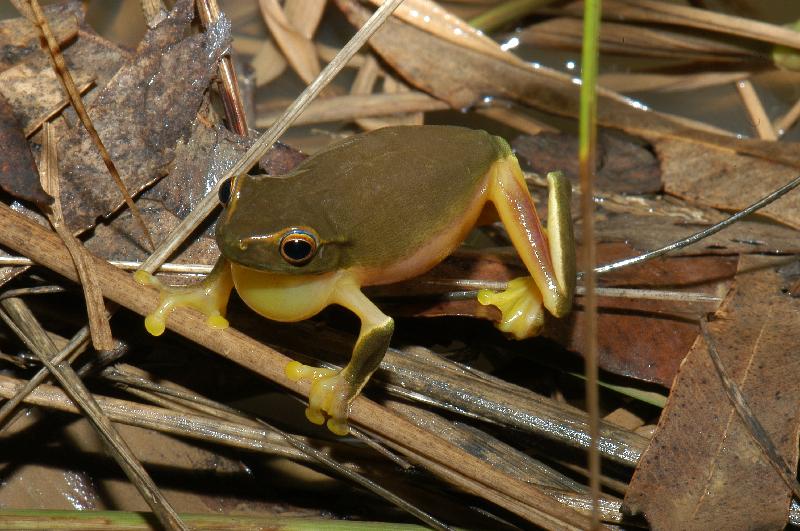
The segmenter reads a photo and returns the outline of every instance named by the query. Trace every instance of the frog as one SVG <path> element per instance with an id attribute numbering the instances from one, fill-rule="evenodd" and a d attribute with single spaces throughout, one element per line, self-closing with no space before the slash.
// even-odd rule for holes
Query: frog
<path id="1" fill-rule="evenodd" d="M 220 257 L 209 275 L 197 284 L 184 287 L 168 287 L 144 271 L 136 271 L 136 280 L 160 289 L 159 307 L 145 317 L 145 326 L 152 335 L 162 334 L 171 309 L 180 306 L 195 308 L 206 316 L 209 327 L 227 328 L 226 307 L 233 288 L 248 307 L 270 320 L 293 322 L 311 318 L 330 305 L 340 305 L 357 315 L 361 324 L 349 361 L 340 371 L 290 362 L 284 367 L 287 379 L 311 383 L 305 417 L 339 435 L 349 434 L 348 410 L 384 357 L 394 330 L 394 321 L 364 294 L 363 287 L 399 282 L 425 273 L 457 249 L 474 226 L 500 221 L 530 275 L 511 280 L 503 291 L 478 290 L 478 303 L 496 307 L 501 315 L 496 327 L 518 340 L 539 334 L 547 311 L 558 319 L 570 313 L 576 278 L 574 240 L 570 211 L 571 182 L 559 172 L 548 173 L 547 230 L 543 228 L 517 159 L 507 141 L 486 131 L 447 125 L 391 126 L 347 137 L 310 156 L 283 176 L 239 174 L 220 186 L 220 200 L 224 208 L 215 228 Z"/>

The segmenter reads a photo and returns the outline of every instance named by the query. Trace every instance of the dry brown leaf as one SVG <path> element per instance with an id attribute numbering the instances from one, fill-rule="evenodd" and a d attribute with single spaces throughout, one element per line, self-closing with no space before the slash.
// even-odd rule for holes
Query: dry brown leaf
<path id="1" fill-rule="evenodd" d="M 0 73 L 0 94 L 4 95 L 12 105 L 15 113 L 26 131 L 34 129 L 66 101 L 66 97 L 49 60 L 43 53 L 13 66 Z M 114 44 L 94 34 L 80 31 L 77 38 L 63 53 L 68 66 L 78 86 L 84 86 L 91 81 L 97 86 L 104 87 L 130 54 Z M 95 90 L 83 98 L 85 104 L 89 104 L 99 91 Z M 74 114 L 70 110 L 70 115 L 74 118 Z"/>
<path id="2" fill-rule="evenodd" d="M 735 154 L 730 151 L 679 139 L 662 138 L 652 143 L 661 161 L 662 177 L 665 191 L 691 202 L 726 210 L 740 210 L 785 184 L 798 174 L 797 168 L 744 155 Z M 758 212 L 795 228 L 800 228 L 800 193 L 790 193 Z"/>
<path id="3" fill-rule="evenodd" d="M 260 87 L 269 83 L 281 75 L 286 69 L 287 63 L 284 57 L 271 40 L 264 40 L 254 55 L 250 63 L 254 70 L 256 86 Z"/>
<path id="4" fill-rule="evenodd" d="M 601 191 L 631 194 L 641 194 L 658 192 L 661 188 L 660 172 L 658 161 L 650 150 L 629 138 L 616 132 L 608 131 L 600 131 L 597 146 L 595 184 L 596 188 Z M 560 132 L 556 133 L 543 132 L 535 136 L 519 136 L 512 142 L 512 146 L 520 159 L 525 161 L 532 170 L 542 175 L 550 171 L 563 171 L 575 185 L 578 181 L 578 135 Z"/>
<path id="5" fill-rule="evenodd" d="M 673 215 L 665 215 L 659 212 L 655 202 L 646 202 L 642 205 L 645 209 L 652 204 L 653 212 L 648 213 L 614 212 L 609 210 L 614 207 L 609 200 L 603 200 L 604 215 L 596 221 L 596 236 L 598 241 L 607 243 L 624 242 L 640 252 L 646 252 L 689 236 L 710 225 L 710 223 Z M 722 231 L 711 236 L 698 243 L 671 253 L 673 255 L 704 255 L 713 254 L 726 255 L 767 253 L 790 254 L 800 253 L 800 242 L 797 231 L 788 227 L 763 220 L 756 219 L 740 221 Z"/>
<path id="6" fill-rule="evenodd" d="M 176 142 L 188 132 L 209 82 L 216 71 L 216 62 L 228 46 L 230 26 L 226 18 L 222 18 L 211 26 L 206 33 L 183 37 L 192 17 L 191 5 L 181 1 L 167 19 L 146 35 L 135 55 L 117 73 L 111 81 L 97 96 L 88 109 L 95 126 L 109 151 L 129 190 L 134 193 L 163 175 L 173 157 Z M 93 225 L 97 217 L 106 215 L 120 207 L 122 203 L 118 192 L 111 180 L 96 178 L 105 173 L 105 166 L 89 138 L 81 128 L 66 133 L 59 141 L 59 158 L 62 162 L 62 205 L 68 226 L 73 230 L 82 229 Z"/>
<path id="7" fill-rule="evenodd" d="M 430 33 L 459 46 L 464 46 L 470 49 L 507 60 L 517 60 L 515 56 L 500 49 L 496 42 L 473 27 L 460 18 L 452 14 L 438 4 L 430 0 L 405 0 L 395 11 L 393 15 L 404 22 Z M 380 6 L 383 0 L 369 0 L 376 6 Z"/>
<path id="8" fill-rule="evenodd" d="M 14 114 L 12 108 L 2 95 L 0 95 L 0 155 L 0 187 L 14 197 L 43 205 L 51 203 L 53 199 L 43 190 L 30 148 L 21 126 Z"/>
<path id="9" fill-rule="evenodd" d="M 605 88 L 623 93 L 628 93 L 649 91 L 662 92 L 684 92 L 731 83 L 751 76 L 751 72 L 703 72 L 695 74 L 670 74 L 648 73 L 611 73 L 601 74 L 598 79 L 599 84 Z"/>
<path id="10" fill-rule="evenodd" d="M 721 62 L 725 63 L 751 61 L 758 59 L 765 61 L 766 57 L 760 56 L 752 49 L 712 39 L 679 32 L 620 23 L 605 22 L 601 25 L 600 44 L 600 53 L 641 56 L 651 59 L 658 58 L 674 60 L 698 61 L 714 63 Z M 577 18 L 557 17 L 528 27 L 519 33 L 520 42 L 540 47 L 554 47 L 580 51 L 582 43 L 583 22 Z"/>
<path id="11" fill-rule="evenodd" d="M 286 18 L 293 27 L 302 35 L 311 40 L 314 35 L 323 15 L 327 2 L 326 0 L 286 0 L 283 8 Z"/>
<path id="12" fill-rule="evenodd" d="M 681 367 L 657 430 L 632 479 L 624 502 L 635 512 L 643 512 L 654 529 L 782 529 L 786 524 L 791 496 L 789 490 L 738 417 L 725 392 L 702 339 L 698 339 Z M 739 385 L 748 403 L 790 466 L 797 467 L 800 418 L 800 367 L 797 362 L 796 348 L 800 341 L 800 301 L 782 292 L 782 279 L 774 268 L 781 260 L 763 257 L 742 257 L 735 287 L 709 328 L 728 373 Z"/>
<path id="13" fill-rule="evenodd" d="M 280 48 L 289 63 L 301 79 L 306 83 L 311 83 L 319 73 L 321 69 L 314 44 L 311 40 L 292 25 L 277 0 L 258 0 L 262 15 L 276 43 Z"/>
<path id="14" fill-rule="evenodd" d="M 38 32 L 31 22 L 24 18 L 20 17 L 0 21 L 0 72 L 29 58 L 37 56 L 41 49 Z M 48 19 L 53 21 L 51 28 L 59 44 L 63 44 L 71 39 L 77 34 L 79 27 L 84 22 L 84 13 L 81 1 L 71 1 L 49 6 L 44 9 L 45 15 Z"/>

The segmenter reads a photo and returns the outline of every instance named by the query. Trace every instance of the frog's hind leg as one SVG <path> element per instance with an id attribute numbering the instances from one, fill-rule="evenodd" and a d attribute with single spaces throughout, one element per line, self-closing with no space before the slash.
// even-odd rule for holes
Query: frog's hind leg
<path id="1" fill-rule="evenodd" d="M 501 310 L 502 318 L 497 327 L 519 339 L 536 335 L 540 330 L 544 321 L 543 307 L 557 317 L 565 316 L 571 308 L 575 282 L 575 261 L 574 240 L 569 206 L 571 191 L 570 182 L 560 173 L 548 173 L 549 196 L 548 201 L 548 230 L 546 234 L 541 224 L 518 162 L 512 153 L 492 165 L 490 177 L 488 195 L 506 229 L 513 244 L 531 275 L 512 280 L 505 291 L 498 293 L 482 289 L 478 295 L 479 303 L 497 306 Z"/>

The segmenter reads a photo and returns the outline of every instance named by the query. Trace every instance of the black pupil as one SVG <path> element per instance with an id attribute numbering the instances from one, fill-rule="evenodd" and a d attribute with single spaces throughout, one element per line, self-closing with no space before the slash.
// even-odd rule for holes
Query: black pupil
<path id="1" fill-rule="evenodd" d="M 229 202 L 231 193 L 231 179 L 229 178 L 224 181 L 221 185 L 219 189 L 218 196 L 221 203 L 225 205 Z"/>
<path id="2" fill-rule="evenodd" d="M 292 260 L 297 261 L 306 260 L 312 252 L 312 247 L 310 243 L 304 239 L 298 238 L 291 238 L 293 239 L 288 239 L 284 242 L 283 249 L 285 255 Z"/>

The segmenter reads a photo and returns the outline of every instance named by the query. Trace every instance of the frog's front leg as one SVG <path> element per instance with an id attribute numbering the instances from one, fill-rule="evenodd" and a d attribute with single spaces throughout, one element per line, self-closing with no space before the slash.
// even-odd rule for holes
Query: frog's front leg
<path id="1" fill-rule="evenodd" d="M 233 285 L 229 263 L 225 258 L 220 257 L 212 270 L 206 278 L 200 282 L 191 286 L 179 287 L 164 286 L 157 278 L 143 270 L 137 270 L 133 277 L 141 284 L 156 287 L 160 292 L 160 305 L 145 318 L 145 327 L 153 336 L 159 336 L 164 332 L 167 318 L 175 307 L 192 307 L 207 316 L 207 324 L 213 328 L 224 329 L 229 325 L 224 316 Z"/>
<path id="2" fill-rule="evenodd" d="M 494 205 L 506 229 L 513 244 L 531 275 L 512 280 L 505 291 L 498 293 L 482 289 L 478 295 L 479 303 L 496 305 L 502 311 L 502 319 L 497 327 L 519 339 L 536 335 L 543 325 L 544 319 L 543 307 L 556 317 L 562 317 L 570 311 L 575 287 L 576 274 L 574 240 L 570 210 L 571 185 L 561 173 L 551 173 L 547 175 L 549 187 L 547 235 L 542 227 L 519 165 L 512 153 L 492 166 L 489 182 L 488 198 Z"/>
<path id="3" fill-rule="evenodd" d="M 340 371 L 307 366 L 295 361 L 288 364 L 285 370 L 288 378 L 295 381 L 302 380 L 311 381 L 311 389 L 309 395 L 309 406 L 306 410 L 306 416 L 311 422 L 321 425 L 326 421 L 323 412 L 329 415 L 327 426 L 333 432 L 339 435 L 346 435 L 350 432 L 347 422 L 350 405 L 379 365 L 388 348 L 394 327 L 394 321 L 384 314 L 361 292 L 360 287 L 348 276 L 338 283 L 332 297 L 331 302 L 342 305 L 355 313 L 361 319 L 361 328 L 349 363 Z"/>

